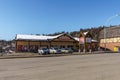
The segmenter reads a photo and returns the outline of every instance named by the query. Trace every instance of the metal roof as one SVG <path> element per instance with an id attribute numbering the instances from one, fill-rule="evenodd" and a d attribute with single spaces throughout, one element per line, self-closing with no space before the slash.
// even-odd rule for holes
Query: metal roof
<path id="1" fill-rule="evenodd" d="M 52 40 L 61 36 L 65 34 L 66 33 L 64 33 L 54 36 L 49 36 L 37 35 L 31 35 L 21 34 L 17 34 L 16 36 L 16 40 Z M 65 35 L 67 35 L 75 40 L 73 37 L 67 34 Z"/>

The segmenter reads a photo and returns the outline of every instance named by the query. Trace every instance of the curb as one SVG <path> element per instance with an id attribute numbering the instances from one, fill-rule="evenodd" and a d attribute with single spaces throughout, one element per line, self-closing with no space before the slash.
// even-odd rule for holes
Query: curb
<path id="1" fill-rule="evenodd" d="M 44 57 L 42 58 L 47 57 L 57 57 L 66 56 L 79 55 L 86 55 L 99 54 L 106 54 L 104 53 L 99 52 L 101 53 L 82 53 L 76 52 L 72 54 L 55 54 L 43 55 L 33 54 L 35 55 L 31 54 L 32 55 L 28 54 L 30 55 L 25 55 L 21 53 L 19 53 L 23 55 L 6 55 L 0 56 L 0 59 L 10 59 L 23 58 L 29 58 L 42 57 L 40 58 Z M 25 54 L 27 54 L 26 52 Z M 17 53 L 16 52 L 16 54 L 17 54 Z M 110 53 L 109 52 L 109 54 L 110 54 Z"/>

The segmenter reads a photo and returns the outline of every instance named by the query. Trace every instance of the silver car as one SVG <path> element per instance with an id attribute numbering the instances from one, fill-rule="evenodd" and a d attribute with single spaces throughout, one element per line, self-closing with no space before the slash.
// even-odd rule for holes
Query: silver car
<path id="1" fill-rule="evenodd" d="M 73 50 L 69 48 L 62 48 L 61 51 L 61 53 L 73 53 Z"/>

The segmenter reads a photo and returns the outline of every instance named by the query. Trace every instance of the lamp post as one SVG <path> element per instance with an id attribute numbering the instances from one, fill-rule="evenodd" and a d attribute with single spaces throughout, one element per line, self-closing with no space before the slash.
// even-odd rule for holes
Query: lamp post
<path id="1" fill-rule="evenodd" d="M 105 24 L 106 26 L 108 22 L 114 18 L 120 16 L 120 14 L 116 14 L 116 15 L 110 17 L 106 20 Z M 106 50 L 106 30 L 104 26 L 104 42 L 105 52 Z"/>

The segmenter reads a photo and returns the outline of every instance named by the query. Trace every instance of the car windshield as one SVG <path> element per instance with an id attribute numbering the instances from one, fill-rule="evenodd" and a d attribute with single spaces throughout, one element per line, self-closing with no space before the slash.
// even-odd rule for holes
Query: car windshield
<path id="1" fill-rule="evenodd" d="M 47 48 L 42 48 L 42 50 L 47 50 Z"/>
<path id="2" fill-rule="evenodd" d="M 58 50 L 58 48 L 53 48 L 56 50 Z"/>

